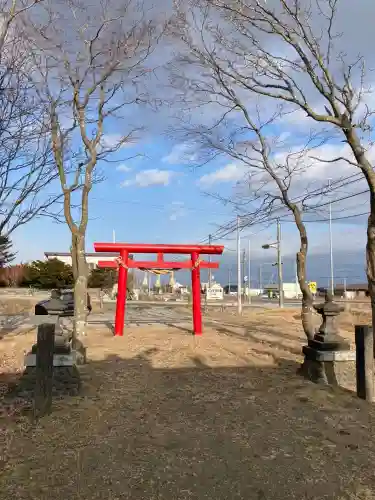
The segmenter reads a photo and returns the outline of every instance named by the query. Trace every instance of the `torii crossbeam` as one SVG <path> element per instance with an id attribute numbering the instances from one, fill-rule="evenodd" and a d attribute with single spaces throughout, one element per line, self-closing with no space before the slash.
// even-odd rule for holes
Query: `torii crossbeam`
<path id="1" fill-rule="evenodd" d="M 119 336 L 123 336 L 125 317 L 125 312 L 128 269 L 140 268 L 141 269 L 191 269 L 192 281 L 193 330 L 194 335 L 202 334 L 201 294 L 200 279 L 200 268 L 206 268 L 217 269 L 220 265 L 217 263 L 205 262 L 200 259 L 200 255 L 221 255 L 225 247 L 217 245 L 194 245 L 144 244 L 114 243 L 94 243 L 95 252 L 119 252 L 119 257 L 113 261 L 99 261 L 98 266 L 115 268 L 119 268 L 118 279 L 118 288 L 116 308 L 115 329 L 115 335 Z M 164 261 L 164 254 L 190 254 L 190 259 L 180 262 Z M 157 255 L 156 261 L 138 261 L 128 256 L 136 253 Z"/>

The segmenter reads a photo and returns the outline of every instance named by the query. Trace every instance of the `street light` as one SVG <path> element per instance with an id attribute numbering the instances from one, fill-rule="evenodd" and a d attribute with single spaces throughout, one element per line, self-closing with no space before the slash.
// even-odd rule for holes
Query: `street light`
<path id="1" fill-rule="evenodd" d="M 241 259 L 240 252 L 241 248 L 240 227 L 240 217 L 238 214 L 237 219 L 237 306 L 238 314 L 241 315 L 242 313 L 242 300 L 241 294 L 242 290 L 241 271 Z"/>
<path id="2" fill-rule="evenodd" d="M 277 241 L 270 244 L 266 244 L 262 245 L 262 249 L 268 249 L 275 248 L 277 251 L 277 257 L 278 277 L 279 299 L 279 308 L 283 308 L 284 303 L 283 298 L 283 281 L 282 272 L 281 249 L 281 229 L 280 222 L 278 219 L 277 224 Z"/>

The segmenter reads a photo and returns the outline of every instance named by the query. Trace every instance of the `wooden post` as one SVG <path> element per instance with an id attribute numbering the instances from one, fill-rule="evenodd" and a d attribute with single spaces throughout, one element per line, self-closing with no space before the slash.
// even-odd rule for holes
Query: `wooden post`
<path id="1" fill-rule="evenodd" d="M 34 399 L 34 418 L 37 419 L 51 412 L 52 406 L 53 367 L 54 342 L 55 332 L 55 324 L 51 323 L 45 323 L 38 326 L 36 357 L 36 381 Z"/>
<path id="2" fill-rule="evenodd" d="M 355 332 L 356 356 L 356 372 L 357 392 L 357 396 L 372 403 L 374 394 L 374 377 L 373 344 L 372 328 L 369 326 L 355 325 Z"/>

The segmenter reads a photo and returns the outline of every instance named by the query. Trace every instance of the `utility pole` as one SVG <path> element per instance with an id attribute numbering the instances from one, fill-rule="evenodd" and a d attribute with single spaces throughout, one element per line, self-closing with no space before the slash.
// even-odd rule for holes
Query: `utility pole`
<path id="1" fill-rule="evenodd" d="M 208 273 L 208 287 L 211 288 L 212 282 L 212 272 L 211 268 L 209 268 Z M 212 242 L 212 236 L 213 235 L 209 234 L 208 241 L 210 246 Z M 211 263 L 211 255 L 209 255 L 209 263 Z"/>
<path id="2" fill-rule="evenodd" d="M 246 265 L 245 267 L 246 259 L 246 252 L 244 248 L 242 251 L 242 276 L 243 294 L 243 298 L 244 298 L 246 282 L 245 284 L 245 273 Z M 241 288 L 241 293 L 242 291 L 242 286 Z"/>
<path id="3" fill-rule="evenodd" d="M 237 216 L 237 304 L 238 314 L 241 315 L 242 313 L 242 298 L 241 294 L 242 290 L 241 269 L 241 252 L 240 229 L 240 218 L 241 217 Z"/>
<path id="4" fill-rule="evenodd" d="M 346 298 L 347 286 L 347 278 L 344 278 L 344 298 Z"/>
<path id="5" fill-rule="evenodd" d="M 278 218 L 277 223 L 277 257 L 278 277 L 279 299 L 279 308 L 283 308 L 284 303 L 283 296 L 283 282 L 282 269 L 281 248 L 281 228 L 280 221 Z"/>
<path id="6" fill-rule="evenodd" d="M 251 263 L 250 253 L 251 249 L 251 243 L 249 238 L 248 243 L 248 303 L 251 304 Z"/>
<path id="7" fill-rule="evenodd" d="M 333 247 L 332 226 L 332 214 L 331 197 L 331 193 L 329 193 L 330 198 L 329 205 L 329 228 L 330 250 L 330 290 L 332 294 L 333 296 L 334 294 L 334 277 L 333 256 Z M 331 189 L 331 181 L 329 178 L 328 182 L 329 190 Z"/>
<path id="8" fill-rule="evenodd" d="M 116 241 L 115 231 L 113 228 L 113 243 L 117 242 Z"/>

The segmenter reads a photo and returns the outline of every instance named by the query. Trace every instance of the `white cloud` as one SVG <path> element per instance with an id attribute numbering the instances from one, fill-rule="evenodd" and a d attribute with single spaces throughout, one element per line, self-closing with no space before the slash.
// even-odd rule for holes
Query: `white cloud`
<path id="1" fill-rule="evenodd" d="M 171 203 L 170 209 L 171 213 L 170 212 L 169 220 L 174 221 L 181 217 L 185 216 L 187 213 L 186 209 L 184 207 L 184 202 L 179 201 L 175 201 Z"/>
<path id="2" fill-rule="evenodd" d="M 231 182 L 235 182 L 239 181 L 243 179 L 247 170 L 246 166 L 244 165 L 234 163 L 230 163 L 223 167 L 224 168 L 219 169 L 212 173 L 203 175 L 199 180 L 198 183 L 202 185 L 211 185 L 216 183 Z"/>
<path id="3" fill-rule="evenodd" d="M 174 146 L 169 154 L 162 158 L 162 162 L 174 165 L 190 165 L 197 162 L 198 156 L 196 150 L 196 145 L 189 143 L 181 143 Z"/>
<path id="4" fill-rule="evenodd" d="M 167 170 L 149 169 L 150 170 L 145 170 L 136 174 L 134 178 L 124 181 L 121 185 L 122 187 L 126 187 L 134 185 L 140 187 L 147 187 L 151 186 L 162 185 L 166 186 L 170 184 L 172 178 L 175 174 L 175 172 Z"/>
<path id="5" fill-rule="evenodd" d="M 131 169 L 131 167 L 130 167 L 125 164 L 121 164 L 117 166 L 116 170 L 122 172 L 129 172 Z"/>

